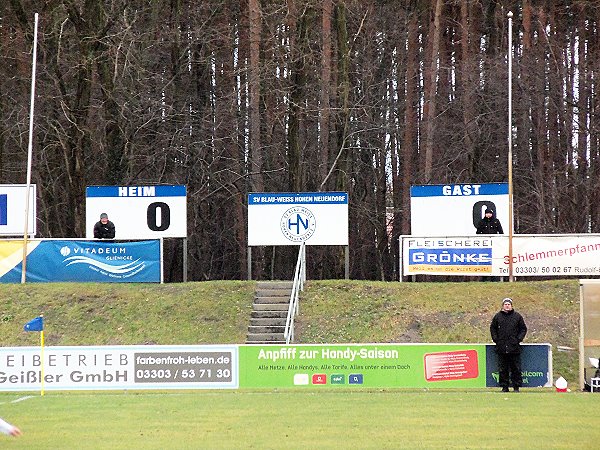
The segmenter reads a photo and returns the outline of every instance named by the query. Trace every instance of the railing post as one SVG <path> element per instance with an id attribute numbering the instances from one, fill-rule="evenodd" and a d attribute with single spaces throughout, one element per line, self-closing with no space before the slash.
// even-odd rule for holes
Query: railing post
<path id="1" fill-rule="evenodd" d="M 286 344 L 289 344 L 294 338 L 294 317 L 299 313 L 299 292 L 303 290 L 305 275 L 306 277 L 305 266 L 305 242 L 300 245 L 296 266 L 294 272 L 294 276 L 292 286 L 292 291 L 290 297 L 290 304 L 288 308 L 288 311 L 284 333 L 284 337 L 286 338 Z"/>

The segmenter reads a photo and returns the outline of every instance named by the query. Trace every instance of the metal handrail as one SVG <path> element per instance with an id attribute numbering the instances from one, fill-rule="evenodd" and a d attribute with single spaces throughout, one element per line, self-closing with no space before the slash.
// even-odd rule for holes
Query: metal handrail
<path id="1" fill-rule="evenodd" d="M 305 250 L 306 246 L 304 241 L 300 246 L 293 282 L 285 328 L 284 335 L 287 345 L 294 341 L 294 319 L 299 311 L 299 293 L 303 290 L 306 279 L 305 254 Z"/>

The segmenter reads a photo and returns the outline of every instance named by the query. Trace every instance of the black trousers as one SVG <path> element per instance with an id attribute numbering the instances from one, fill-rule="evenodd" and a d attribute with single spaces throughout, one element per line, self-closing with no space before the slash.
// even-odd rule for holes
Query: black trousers
<path id="1" fill-rule="evenodd" d="M 498 358 L 499 380 L 499 385 L 502 387 L 509 387 L 511 383 L 513 387 L 520 387 L 522 384 L 521 357 L 520 353 L 497 353 Z"/>

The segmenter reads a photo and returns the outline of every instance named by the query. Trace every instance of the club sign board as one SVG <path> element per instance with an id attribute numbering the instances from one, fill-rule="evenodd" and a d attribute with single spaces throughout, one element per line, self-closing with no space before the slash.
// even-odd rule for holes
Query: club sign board
<path id="1" fill-rule="evenodd" d="M 298 245 L 304 242 L 308 245 L 348 245 L 348 194 L 344 192 L 307 192 L 303 193 L 252 193 L 248 195 L 248 246 L 277 245 Z"/>
<path id="2" fill-rule="evenodd" d="M 23 236 L 25 229 L 25 210 L 27 194 L 27 185 L 21 185 L 17 184 L 11 185 L 0 185 L 0 236 Z M 36 184 L 31 184 L 29 191 L 29 207 L 27 223 L 28 235 L 36 235 Z"/>
<path id="3" fill-rule="evenodd" d="M 86 191 L 86 238 L 93 238 L 93 226 L 99 219 L 101 213 L 107 213 L 108 217 L 115 225 L 115 239 L 150 239 L 164 237 L 187 237 L 187 207 L 186 186 L 178 185 L 155 185 L 151 186 L 87 186 Z"/>
<path id="4" fill-rule="evenodd" d="M 489 208 L 495 211 L 496 216 L 501 222 L 505 234 L 508 234 L 509 205 L 508 188 L 508 183 L 490 183 L 486 184 L 411 185 L 411 234 L 421 236 L 467 236 L 476 234 L 476 227 L 479 221 L 484 215 L 484 211 Z"/>

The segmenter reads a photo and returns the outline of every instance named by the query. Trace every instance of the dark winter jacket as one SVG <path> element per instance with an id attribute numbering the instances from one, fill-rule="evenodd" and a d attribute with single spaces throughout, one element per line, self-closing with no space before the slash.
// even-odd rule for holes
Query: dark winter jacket
<path id="1" fill-rule="evenodd" d="M 523 340 L 527 332 L 527 328 L 523 318 L 519 313 L 513 310 L 507 312 L 502 310 L 497 313 L 493 318 L 490 327 L 490 331 L 493 342 L 496 344 L 496 352 L 501 353 L 520 353 L 521 349 L 520 344 Z"/>
<path id="2" fill-rule="evenodd" d="M 503 234 L 503 230 L 500 222 L 494 215 L 490 218 L 484 217 L 478 222 L 476 234 Z"/>
<path id="3" fill-rule="evenodd" d="M 109 220 L 105 225 L 99 220 L 94 226 L 93 233 L 94 231 L 94 238 L 107 239 L 113 239 L 115 236 L 115 225 Z"/>

